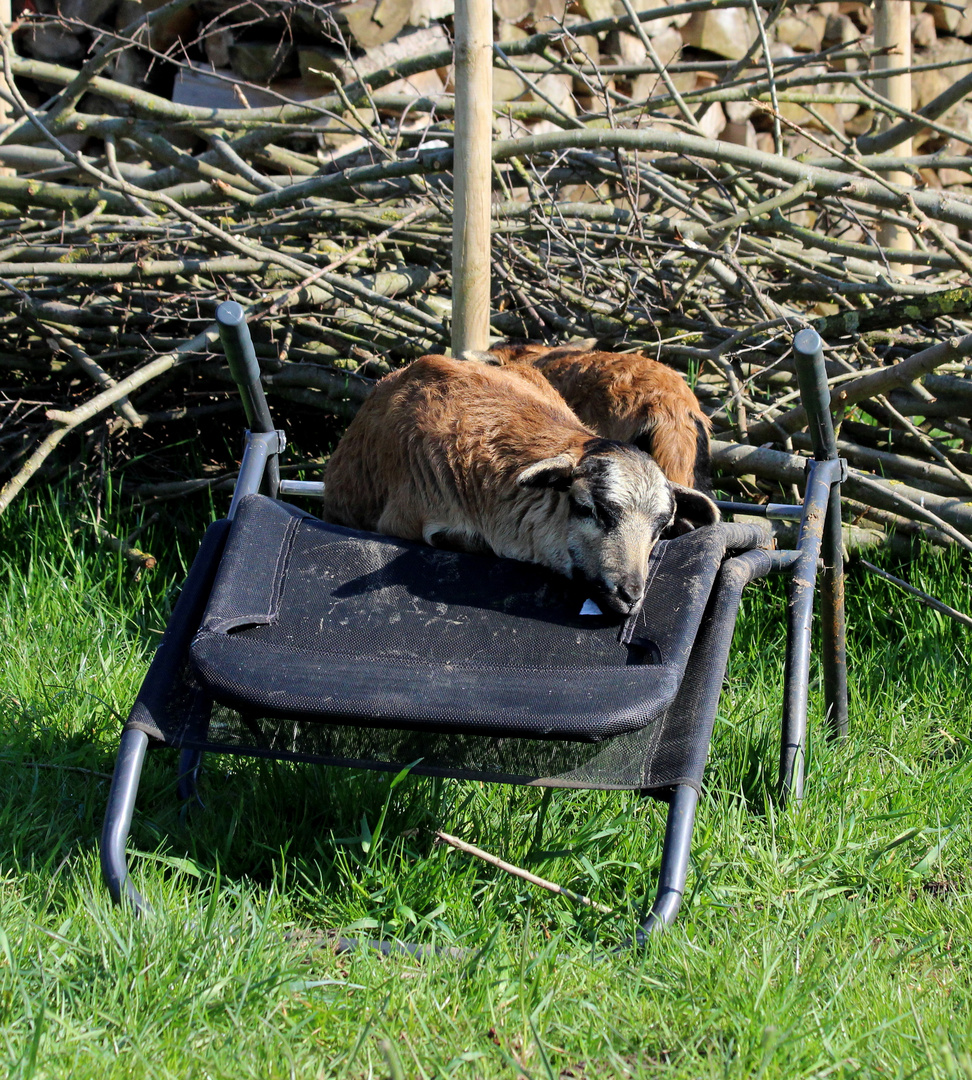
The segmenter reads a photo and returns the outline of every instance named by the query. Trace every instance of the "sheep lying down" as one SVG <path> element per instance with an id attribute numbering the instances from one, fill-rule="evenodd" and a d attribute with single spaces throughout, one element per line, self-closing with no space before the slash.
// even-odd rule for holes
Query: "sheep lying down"
<path id="1" fill-rule="evenodd" d="M 677 514 L 701 526 L 718 520 L 718 510 L 706 495 L 669 481 L 652 458 L 632 445 L 603 439 L 584 426 L 544 377 L 531 369 L 508 370 L 476 361 L 457 361 L 441 356 L 426 356 L 382 379 L 355 417 L 326 467 L 323 517 L 334 523 L 463 551 L 493 554 L 539 564 L 588 583 L 600 605 L 624 616 L 639 605 L 645 592 L 649 552 Z"/>

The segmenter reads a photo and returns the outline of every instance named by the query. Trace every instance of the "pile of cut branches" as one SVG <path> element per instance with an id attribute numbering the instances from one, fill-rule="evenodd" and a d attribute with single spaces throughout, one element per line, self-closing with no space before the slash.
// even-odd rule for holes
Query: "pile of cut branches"
<path id="1" fill-rule="evenodd" d="M 809 323 L 824 336 L 842 450 L 851 465 L 846 491 L 849 513 L 872 541 L 889 531 L 972 548 L 972 289 L 972 202 L 966 189 L 937 183 L 939 175 L 972 172 L 972 158 L 945 120 L 972 84 L 966 75 L 916 113 L 886 103 L 871 89 L 873 46 L 864 40 L 770 62 L 762 45 L 785 5 L 753 0 L 697 1 L 553 29 L 502 43 L 496 59 L 531 90 L 495 107 L 492 328 L 498 338 L 591 339 L 614 350 L 640 348 L 688 374 L 713 422 L 715 466 L 725 492 L 759 500 L 785 501 L 802 481 L 807 438 L 791 361 L 792 334 Z M 108 77 L 113 58 L 136 45 L 151 52 L 150 27 L 184 3 L 174 1 L 93 47 L 80 71 L 18 56 L 6 36 L 3 67 L 12 120 L 0 138 L 0 205 L 0 370 L 0 513 L 36 475 L 51 478 L 111 446 L 131 457 L 239 414 L 212 320 L 216 304 L 232 297 L 249 311 L 268 394 L 289 410 L 332 418 L 338 432 L 381 374 L 423 353 L 447 351 L 450 332 L 452 96 L 416 97 L 400 92 L 402 78 L 449 67 L 449 49 L 401 60 L 311 100 L 225 109 L 180 104 Z M 740 61 L 684 57 L 665 66 L 651 46 L 651 22 L 679 14 L 741 7 L 761 13 L 762 34 Z M 751 145 L 708 137 L 704 118 L 714 106 L 745 105 L 760 140 Z M 643 38 L 648 58 L 640 67 L 592 59 L 582 42 L 621 32 Z M 856 136 L 827 123 L 823 107 L 852 98 L 887 120 Z M 227 479 L 225 473 L 150 484 L 129 469 L 138 498 L 156 500 Z M 922 131 L 923 155 L 901 158 L 887 152 Z M 888 249 L 876 237 L 889 224 L 914 245 Z M 571 87 L 570 109 L 548 92 L 552 75 Z"/>

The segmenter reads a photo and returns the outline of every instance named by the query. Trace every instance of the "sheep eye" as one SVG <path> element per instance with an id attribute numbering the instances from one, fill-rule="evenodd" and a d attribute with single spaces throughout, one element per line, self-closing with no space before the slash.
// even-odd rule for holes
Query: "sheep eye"
<path id="1" fill-rule="evenodd" d="M 570 504 L 571 513 L 575 516 L 583 518 L 594 518 L 596 515 L 596 509 L 593 503 L 583 502 L 571 499 Z"/>

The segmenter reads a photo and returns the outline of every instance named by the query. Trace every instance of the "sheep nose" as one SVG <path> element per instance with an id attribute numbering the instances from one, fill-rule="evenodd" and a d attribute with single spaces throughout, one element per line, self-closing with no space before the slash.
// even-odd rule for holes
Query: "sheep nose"
<path id="1" fill-rule="evenodd" d="M 608 582 L 608 592 L 616 598 L 629 612 L 633 609 L 642 601 L 644 593 L 644 581 L 637 575 L 627 575 L 617 579 L 615 583 Z"/>
<path id="2" fill-rule="evenodd" d="M 619 595 L 628 603 L 633 607 L 643 599 L 644 591 L 644 587 L 643 582 L 639 580 L 629 581 L 619 584 Z"/>

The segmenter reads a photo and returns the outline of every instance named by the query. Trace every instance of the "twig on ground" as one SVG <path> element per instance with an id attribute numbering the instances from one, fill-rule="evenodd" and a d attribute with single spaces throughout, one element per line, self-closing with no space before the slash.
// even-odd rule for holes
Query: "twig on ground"
<path id="1" fill-rule="evenodd" d="M 605 915 L 613 914 L 613 910 L 571 890 L 533 874 L 458 838 L 437 829 L 435 835 L 439 840 L 460 851 L 478 858 L 511 875 L 543 888 L 549 891 L 563 896 L 572 901 L 589 907 Z"/>

